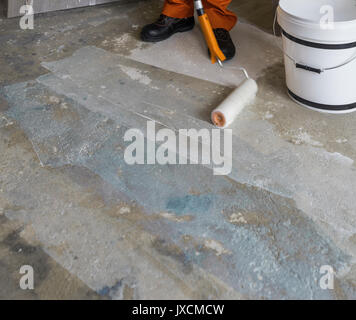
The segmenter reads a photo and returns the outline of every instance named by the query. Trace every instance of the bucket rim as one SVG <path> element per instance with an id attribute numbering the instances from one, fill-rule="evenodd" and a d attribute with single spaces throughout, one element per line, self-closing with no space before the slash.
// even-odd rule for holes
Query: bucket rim
<path id="1" fill-rule="evenodd" d="M 320 28 L 320 23 L 310 22 L 310 20 L 303 20 L 290 14 L 282 9 L 280 6 L 278 6 L 276 12 L 277 21 L 284 30 L 290 34 L 304 40 L 309 41 L 327 44 L 344 44 L 356 41 L 356 20 L 352 22 L 339 22 L 334 24 L 334 28 L 331 30 L 324 30 Z M 306 32 L 308 29 L 312 33 Z M 303 29 L 305 32 L 301 32 Z"/>
<path id="2" fill-rule="evenodd" d="M 313 26 L 319 26 L 320 24 L 320 23 L 313 20 L 304 18 L 293 14 L 287 11 L 282 6 L 283 2 L 281 0 L 277 8 L 278 11 L 278 9 L 283 12 L 286 16 L 291 17 L 297 21 L 309 24 Z M 355 19 L 343 21 L 333 21 L 334 25 L 339 26 L 346 26 L 350 24 L 356 24 L 356 16 Z"/>

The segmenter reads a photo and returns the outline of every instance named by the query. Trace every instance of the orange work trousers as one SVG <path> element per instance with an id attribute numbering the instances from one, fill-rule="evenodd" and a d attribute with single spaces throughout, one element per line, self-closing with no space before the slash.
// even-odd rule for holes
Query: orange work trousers
<path id="1" fill-rule="evenodd" d="M 230 4 L 231 0 L 203 0 L 204 9 L 208 16 L 210 21 L 213 28 L 223 28 L 229 30 L 233 28 L 237 21 L 237 18 L 235 14 L 227 9 L 228 5 Z M 162 13 L 167 16 L 175 18 L 181 18 L 190 17 L 194 15 L 194 0 L 165 0 L 165 1 Z"/>

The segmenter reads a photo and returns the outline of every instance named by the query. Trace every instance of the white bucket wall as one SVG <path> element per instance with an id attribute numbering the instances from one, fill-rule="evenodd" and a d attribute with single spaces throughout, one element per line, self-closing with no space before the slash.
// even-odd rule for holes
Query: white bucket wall
<path id="1" fill-rule="evenodd" d="M 283 48 L 285 55 L 286 81 L 291 97 L 299 103 L 319 111 L 335 113 L 351 112 L 356 110 L 356 59 L 341 67 L 319 73 L 295 67 L 297 63 L 309 67 L 322 70 L 338 66 L 356 57 L 356 4 L 351 0 L 281 0 L 277 12 L 278 22 L 283 30 Z M 326 30 L 321 28 L 320 21 L 321 17 L 320 8 L 324 5 L 334 4 L 335 20 L 333 30 Z M 346 21 L 342 19 L 353 19 Z"/>

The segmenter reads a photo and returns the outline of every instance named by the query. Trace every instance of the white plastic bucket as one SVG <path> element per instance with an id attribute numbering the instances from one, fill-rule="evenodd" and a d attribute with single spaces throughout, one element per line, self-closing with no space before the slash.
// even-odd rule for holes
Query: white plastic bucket
<path id="1" fill-rule="evenodd" d="M 356 111 L 356 0 L 280 0 L 277 15 L 278 22 L 282 29 L 282 33 L 286 78 L 289 95 L 298 103 L 314 110 L 331 113 L 345 113 Z M 328 19 L 333 17 L 333 23 Z"/>

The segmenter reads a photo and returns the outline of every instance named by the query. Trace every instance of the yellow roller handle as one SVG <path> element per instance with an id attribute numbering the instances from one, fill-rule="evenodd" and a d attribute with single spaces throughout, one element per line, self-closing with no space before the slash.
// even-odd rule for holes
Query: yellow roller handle
<path id="1" fill-rule="evenodd" d="M 215 62 L 216 64 L 217 58 L 221 61 L 225 61 L 226 59 L 218 44 L 210 22 L 206 13 L 202 15 L 198 16 L 199 23 L 202 30 L 211 55 L 211 61 L 214 65 Z"/>

